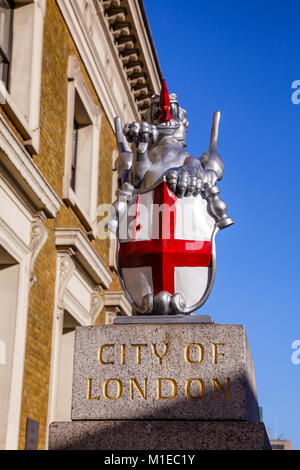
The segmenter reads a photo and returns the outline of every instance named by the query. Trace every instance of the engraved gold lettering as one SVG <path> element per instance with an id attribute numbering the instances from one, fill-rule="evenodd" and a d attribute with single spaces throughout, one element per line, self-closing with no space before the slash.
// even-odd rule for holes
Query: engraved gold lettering
<path id="1" fill-rule="evenodd" d="M 158 378 L 157 381 L 157 399 L 164 399 L 162 400 L 170 399 L 174 398 L 177 394 L 177 383 L 174 379 L 170 378 Z M 167 381 L 171 383 L 173 388 L 171 395 L 166 396 L 162 396 L 162 381 Z"/>
<path id="2" fill-rule="evenodd" d="M 152 344 L 152 349 L 154 354 L 159 360 L 159 364 L 162 364 L 162 359 L 166 354 L 168 351 L 169 344 L 168 346 L 168 344 L 164 344 L 165 348 L 165 350 L 162 354 L 161 357 L 158 353 L 156 348 L 156 344 Z"/>
<path id="3" fill-rule="evenodd" d="M 147 378 L 144 378 L 144 393 L 136 379 L 134 379 L 130 378 L 130 398 L 133 399 L 134 397 L 134 387 L 132 386 L 135 386 L 142 398 L 147 399 Z"/>
<path id="4" fill-rule="evenodd" d="M 92 378 L 88 378 L 87 391 L 87 400 L 99 400 L 100 398 L 100 396 L 94 397 L 90 396 L 92 395 Z"/>
<path id="5" fill-rule="evenodd" d="M 204 353 L 204 349 L 202 344 L 196 343 L 191 343 L 185 347 L 185 361 L 190 364 L 199 364 L 203 361 Z M 198 360 L 194 361 L 190 359 L 190 350 L 191 346 L 195 346 L 198 347 L 199 355 L 199 356 Z"/>
<path id="6" fill-rule="evenodd" d="M 217 378 L 213 378 L 212 381 L 213 395 L 213 399 L 216 399 L 216 388 L 217 386 L 228 401 L 230 398 L 230 378 L 227 378 L 227 390 L 222 386 Z"/>
<path id="7" fill-rule="evenodd" d="M 110 378 L 105 381 L 103 385 L 103 393 L 104 397 L 110 400 L 116 400 L 120 398 L 122 394 L 123 388 L 122 380 L 114 378 Z M 108 393 L 108 384 L 112 382 L 116 382 L 117 384 L 117 392 L 115 396 L 110 396 Z"/>
<path id="8" fill-rule="evenodd" d="M 191 378 L 187 380 L 185 386 L 185 393 L 188 398 L 193 400 L 197 400 L 202 398 L 204 394 L 205 388 L 203 380 L 198 378 Z M 192 382 L 198 382 L 200 387 L 200 394 L 197 396 L 192 396 L 190 392 L 190 387 Z"/>
<path id="9" fill-rule="evenodd" d="M 125 350 L 126 346 L 125 344 L 121 344 L 121 364 L 124 365 L 125 363 Z"/>
<path id="10" fill-rule="evenodd" d="M 137 364 L 141 364 L 141 347 L 145 347 L 148 345 L 144 344 L 131 344 L 132 347 L 136 347 L 137 349 Z"/>
<path id="11" fill-rule="evenodd" d="M 224 344 L 222 343 L 216 343 L 214 344 L 213 345 L 213 360 L 214 364 L 217 364 L 217 358 L 220 356 L 224 356 L 224 353 L 222 353 L 218 352 L 217 348 L 219 347 L 217 346 L 224 346 Z"/>
<path id="12" fill-rule="evenodd" d="M 115 363 L 107 361 L 109 362 L 104 361 L 102 356 L 103 350 L 103 349 L 108 348 L 114 348 L 114 344 L 103 344 L 105 345 L 101 345 L 98 350 L 98 362 L 99 360 L 100 364 L 107 365 L 112 365 Z"/>

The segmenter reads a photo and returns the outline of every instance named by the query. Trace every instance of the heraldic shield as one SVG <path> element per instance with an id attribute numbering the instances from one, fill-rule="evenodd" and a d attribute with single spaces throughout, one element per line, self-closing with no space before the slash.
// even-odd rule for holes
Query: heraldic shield
<path id="1" fill-rule="evenodd" d="M 233 224 L 233 220 L 227 214 L 227 206 L 219 196 L 220 191 L 216 183 L 222 179 L 224 164 L 218 152 L 218 133 L 220 117 L 219 110 L 214 113 L 210 144 L 207 152 L 203 153 L 200 158 L 193 157 L 186 150 L 186 134 L 189 123 L 186 117 L 186 111 L 179 106 L 176 94 L 169 94 L 163 79 L 161 94 L 151 96 L 151 103 L 141 122 L 134 122 L 123 127 L 121 119 L 118 115 L 115 119 L 116 138 L 119 154 L 115 169 L 118 175 L 118 199 L 114 204 L 115 213 L 106 226 L 117 235 L 118 245 L 116 256 L 119 276 L 123 288 L 132 305 L 134 314 L 161 315 L 191 314 L 205 303 L 212 289 L 216 271 L 215 238 L 217 232 Z M 126 150 L 123 135 L 131 145 L 131 152 Z"/>
<path id="2" fill-rule="evenodd" d="M 213 285 L 215 274 L 215 236 L 218 230 L 215 219 L 208 212 L 206 199 L 200 194 L 194 197 L 186 198 L 179 198 L 170 190 L 164 178 L 156 187 L 146 191 L 135 191 L 120 222 L 119 229 L 118 264 L 119 275 L 126 293 L 133 305 L 136 312 L 141 314 L 155 314 L 158 309 L 160 314 L 191 313 L 202 305 L 208 297 Z"/>

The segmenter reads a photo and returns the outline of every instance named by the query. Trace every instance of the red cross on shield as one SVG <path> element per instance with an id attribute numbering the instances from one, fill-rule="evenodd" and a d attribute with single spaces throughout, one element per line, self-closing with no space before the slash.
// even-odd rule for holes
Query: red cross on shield
<path id="1" fill-rule="evenodd" d="M 155 189 L 135 195 L 128 204 L 128 217 L 123 221 L 127 226 L 125 238 L 119 240 L 119 270 L 125 289 L 136 305 L 141 306 L 145 295 L 150 294 L 156 295 L 163 291 L 167 292 L 172 295 L 179 293 L 183 295 L 188 308 L 200 302 L 213 281 L 212 276 L 214 257 L 214 236 L 216 232 L 216 222 L 207 210 L 207 201 L 200 195 L 182 198 L 177 198 L 163 181 Z"/>

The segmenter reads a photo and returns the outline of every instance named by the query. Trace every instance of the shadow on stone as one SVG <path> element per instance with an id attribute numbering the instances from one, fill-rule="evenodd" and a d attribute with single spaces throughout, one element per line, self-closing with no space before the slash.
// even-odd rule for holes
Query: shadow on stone
<path id="1" fill-rule="evenodd" d="M 89 421 L 52 423 L 50 429 L 49 450 L 56 450 L 178 450 L 272 450 L 263 423 L 253 423 L 230 421 L 141 421 L 133 420 L 131 421 Z"/>
<path id="2" fill-rule="evenodd" d="M 132 420 L 82 420 L 52 423 L 50 427 L 49 450 L 271 450 L 269 440 L 263 423 L 259 422 L 259 417 L 256 396 L 248 382 L 247 383 L 243 386 L 247 388 L 247 399 L 244 404 L 246 420 L 199 420 L 191 418 L 182 420 L 175 419 L 151 419 L 147 416 Z M 164 404 L 164 415 L 169 416 L 180 415 L 186 406 L 188 398 L 172 405 Z M 220 391 L 218 406 L 222 407 L 227 401 Z M 157 415 L 162 416 L 162 409 L 156 409 Z M 199 406 L 205 406 L 203 400 L 198 399 Z"/>

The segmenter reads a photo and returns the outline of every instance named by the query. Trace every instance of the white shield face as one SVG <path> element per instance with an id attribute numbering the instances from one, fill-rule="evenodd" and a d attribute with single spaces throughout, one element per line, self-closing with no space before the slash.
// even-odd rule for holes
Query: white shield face
<path id="1" fill-rule="evenodd" d="M 119 239 L 120 243 L 119 256 L 119 263 L 120 275 L 123 280 L 125 289 L 137 305 L 141 306 L 144 296 L 148 294 L 157 294 L 163 290 L 173 295 L 180 292 L 186 300 L 187 307 L 191 307 L 200 301 L 212 281 L 212 267 L 214 256 L 214 244 L 215 220 L 207 213 L 207 202 L 201 195 L 181 198 L 177 198 L 168 188 L 165 181 L 151 191 L 136 195 L 129 201 L 127 216 L 120 222 Z"/>

